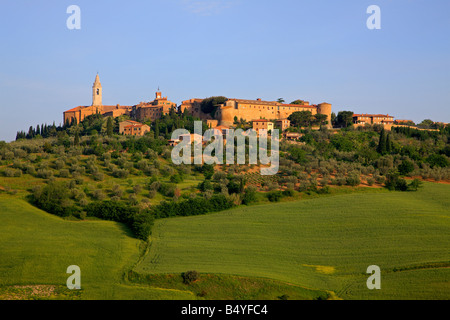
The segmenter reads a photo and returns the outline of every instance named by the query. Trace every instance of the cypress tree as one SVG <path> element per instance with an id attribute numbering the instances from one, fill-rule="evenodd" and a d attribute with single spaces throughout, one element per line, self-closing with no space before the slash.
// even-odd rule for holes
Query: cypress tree
<path id="1" fill-rule="evenodd" d="M 34 136 L 34 130 L 32 126 L 30 126 L 29 129 L 28 133 L 26 137 L 28 139 L 32 139 Z"/>
<path id="2" fill-rule="evenodd" d="M 379 144 L 378 145 L 377 152 L 383 155 L 384 154 L 385 154 L 387 150 L 386 148 L 386 144 L 387 140 L 386 135 L 384 128 L 383 128 L 380 134 Z"/>
<path id="3" fill-rule="evenodd" d="M 159 122 L 157 120 L 155 123 L 155 138 L 158 138 L 160 134 L 159 126 Z"/>
<path id="4" fill-rule="evenodd" d="M 386 151 L 389 155 L 392 151 L 392 147 L 391 134 L 387 134 L 386 141 Z"/>
<path id="5" fill-rule="evenodd" d="M 113 125 L 112 118 L 110 117 L 108 117 L 107 124 L 107 128 L 106 132 L 108 137 L 111 137 L 113 134 Z"/>
<path id="6" fill-rule="evenodd" d="M 74 146 L 78 146 L 80 141 L 78 129 L 77 131 L 76 129 L 75 133 L 74 142 Z"/>

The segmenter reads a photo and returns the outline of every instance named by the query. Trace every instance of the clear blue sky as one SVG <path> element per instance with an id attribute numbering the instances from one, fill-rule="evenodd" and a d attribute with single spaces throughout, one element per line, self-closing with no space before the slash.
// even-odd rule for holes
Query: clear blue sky
<path id="1" fill-rule="evenodd" d="M 282 97 L 288 102 L 301 98 L 314 103 L 330 102 L 334 112 L 349 110 L 359 113 L 388 113 L 400 119 L 410 119 L 418 122 L 428 118 L 437 121 L 450 122 L 450 0 L 353 0 L 347 1 L 325 0 L 170 0 L 158 1 L 140 0 L 118 1 L 97 0 L 93 1 L 75 0 L 66 1 L 2 0 L 0 4 L 0 140 L 10 141 L 15 139 L 16 132 L 41 123 L 62 123 L 62 112 L 75 106 L 92 104 L 91 89 L 97 71 L 103 85 L 103 104 L 132 105 L 153 99 L 158 86 L 170 100 L 180 104 L 182 100 L 220 95 L 236 98 L 275 100 Z M 81 30 L 68 30 L 66 8 L 73 3 L 81 8 Z M 378 5 L 381 9 L 381 30 L 369 30 L 366 26 L 368 5 Z"/>

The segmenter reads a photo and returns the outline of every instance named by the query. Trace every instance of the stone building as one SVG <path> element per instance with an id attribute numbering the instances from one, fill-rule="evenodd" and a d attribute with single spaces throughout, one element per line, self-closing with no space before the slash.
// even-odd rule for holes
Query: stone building
<path id="1" fill-rule="evenodd" d="M 277 126 L 280 128 L 281 132 L 283 132 L 290 127 L 290 120 L 286 119 L 281 119 L 276 121 Z"/>
<path id="2" fill-rule="evenodd" d="M 92 89 L 92 106 L 79 106 L 71 109 L 64 112 L 63 117 L 64 123 L 68 122 L 71 123 L 76 120 L 79 123 L 84 120 L 87 116 L 95 114 L 101 114 L 106 117 L 110 116 L 114 118 L 118 117 L 122 115 L 127 115 L 137 120 L 142 121 L 153 120 L 161 118 L 162 115 L 169 113 L 172 108 L 177 109 L 177 104 L 168 100 L 167 97 L 162 97 L 162 93 L 158 90 L 155 98 L 153 101 L 145 103 L 145 101 L 133 106 L 107 105 L 102 105 L 102 86 L 98 75 L 97 73 Z"/>
<path id="3" fill-rule="evenodd" d="M 148 132 L 150 132 L 150 127 L 147 125 L 139 123 L 140 124 L 133 124 L 127 125 L 123 127 L 123 133 L 124 135 L 141 136 L 145 135 Z"/>
<path id="4" fill-rule="evenodd" d="M 265 119 L 257 119 L 259 120 L 252 120 L 253 130 L 255 130 L 258 134 L 259 130 L 273 131 L 274 127 L 274 123 L 269 121 Z"/>
<path id="5" fill-rule="evenodd" d="M 103 93 L 102 88 L 98 74 L 97 73 L 92 89 L 92 106 L 81 106 L 68 110 L 64 112 L 64 123 L 68 122 L 70 123 L 75 120 L 79 123 L 84 120 L 87 116 L 95 114 L 101 114 L 104 116 L 118 117 L 122 115 L 128 115 L 133 119 L 141 122 L 148 121 L 153 121 L 160 118 L 165 114 L 168 114 L 172 108 L 181 112 L 185 112 L 194 117 L 208 122 L 208 127 L 213 128 L 220 125 L 224 126 L 233 127 L 235 119 L 241 120 L 242 119 L 248 122 L 258 119 L 265 119 L 271 122 L 277 121 L 283 131 L 290 125 L 287 119 L 292 113 L 299 111 L 310 111 L 312 115 L 319 114 L 327 114 L 328 126 L 331 127 L 331 118 L 332 108 L 331 104 L 323 103 L 316 105 L 310 105 L 308 101 L 301 104 L 285 104 L 273 101 L 264 101 L 260 99 L 253 100 L 239 99 L 228 99 L 224 104 L 219 105 L 214 115 L 202 113 L 201 104 L 204 99 L 192 99 L 183 101 L 179 109 L 177 110 L 177 104 L 168 100 L 167 97 L 163 97 L 158 87 L 155 99 L 150 102 L 142 102 L 133 106 L 128 106 L 112 105 L 106 106 L 102 104 L 102 97 Z"/>
<path id="6" fill-rule="evenodd" d="M 392 127 L 394 123 L 394 117 L 389 115 L 375 114 L 354 114 L 353 116 L 353 120 L 354 126 L 358 127 L 359 126 L 365 126 L 366 124 L 373 125 L 377 124 L 378 125 L 383 125 L 384 129 L 390 130 Z"/>
<path id="7" fill-rule="evenodd" d="M 102 103 L 102 87 L 99 79 L 99 75 L 97 73 L 94 83 L 92 87 L 92 106 L 79 106 L 66 111 L 63 114 L 63 119 L 64 123 L 76 121 L 79 123 L 84 120 L 87 116 L 97 114 L 101 114 L 104 116 L 108 116 L 117 117 L 123 115 L 130 115 L 132 110 L 132 106 L 124 106 L 116 105 L 112 106 L 104 105 Z"/>
<path id="8" fill-rule="evenodd" d="M 278 120 L 287 119 L 293 113 L 299 111 L 310 111 L 314 115 L 318 113 L 327 115 L 328 126 L 331 127 L 331 118 L 332 108 L 331 104 L 326 103 L 322 103 L 318 105 L 311 105 L 305 101 L 303 105 L 293 104 L 285 104 L 273 101 L 264 101 L 260 99 L 255 100 L 235 99 L 228 99 L 224 104 L 219 106 L 215 114 L 214 119 L 218 120 L 219 125 L 233 126 L 235 119 L 249 121 L 260 118 L 274 121 Z M 207 121 L 212 119 L 211 115 L 205 114 L 201 111 L 201 105 L 202 99 L 190 99 L 183 102 L 180 109 L 183 113 L 186 109 L 190 115 L 201 119 Z"/>
<path id="9" fill-rule="evenodd" d="M 177 109 L 177 104 L 170 101 L 166 97 L 162 97 L 162 93 L 158 90 L 156 93 L 156 98 L 151 102 L 145 103 L 141 102 L 141 103 L 133 107 L 132 113 L 132 117 L 140 121 L 145 121 L 150 120 L 152 121 L 160 118 L 164 115 L 169 113 L 172 108 L 175 110 Z"/>

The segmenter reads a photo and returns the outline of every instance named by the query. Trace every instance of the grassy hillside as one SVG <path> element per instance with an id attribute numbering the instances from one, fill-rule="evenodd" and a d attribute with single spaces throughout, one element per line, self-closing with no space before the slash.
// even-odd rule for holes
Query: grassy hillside
<path id="1" fill-rule="evenodd" d="M 51 291 L 56 286 L 54 298 L 110 299 L 129 299 L 136 298 L 145 299 L 192 298 L 190 293 L 170 290 L 160 290 L 128 286 L 120 283 L 124 271 L 137 261 L 139 254 L 139 241 L 131 237 L 128 229 L 119 223 L 100 221 L 87 221 L 79 222 L 67 221 L 38 210 L 24 201 L 16 198 L 0 196 L 0 299 L 7 299 L 13 297 L 33 297 L 32 288 L 36 294 L 35 298 L 43 298 L 39 294 L 39 288 L 44 285 L 42 292 Z M 82 291 L 75 296 L 65 288 L 67 279 L 66 268 L 71 265 L 78 265 L 81 269 L 81 281 Z"/>
<path id="2" fill-rule="evenodd" d="M 327 296 L 326 291 L 345 299 L 448 299 L 450 295 L 450 258 L 449 185 L 428 183 L 419 192 L 369 192 L 322 197 L 298 201 L 242 207 L 212 215 L 156 220 L 150 250 L 139 260 L 142 242 L 131 237 L 128 229 L 118 223 L 102 221 L 67 221 L 37 209 L 21 199 L 3 194 L 0 199 L 0 300 L 12 298 L 105 299 L 231 299 L 313 299 Z M 82 292 L 69 292 L 65 287 L 67 276 L 66 267 L 73 264 L 81 266 Z M 380 265 L 382 272 L 382 290 L 372 292 L 366 288 L 366 268 L 373 264 Z M 181 273 L 190 270 L 201 271 L 199 280 L 189 285 L 182 284 Z M 124 273 L 131 268 L 135 272 L 128 273 L 130 281 L 124 281 Z"/>
<path id="3" fill-rule="evenodd" d="M 212 215 L 158 220 L 155 226 L 150 251 L 134 270 L 141 274 L 176 273 L 193 270 L 203 273 L 231 274 L 275 279 L 315 289 L 335 291 L 343 299 L 448 299 L 450 295 L 450 253 L 448 249 L 450 245 L 450 210 L 449 185 L 427 183 L 425 188 L 417 192 L 402 192 L 351 194 L 286 203 L 243 207 Z M 369 291 L 366 286 L 366 268 L 371 265 L 379 265 L 382 271 L 382 290 Z"/>

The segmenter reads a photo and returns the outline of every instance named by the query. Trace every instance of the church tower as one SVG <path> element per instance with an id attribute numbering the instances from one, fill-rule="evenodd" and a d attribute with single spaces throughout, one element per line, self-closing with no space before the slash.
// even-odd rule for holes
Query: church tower
<path id="1" fill-rule="evenodd" d="M 99 75 L 97 73 L 93 87 L 93 99 L 92 106 L 102 106 L 102 87 L 99 79 Z"/>
<path id="2" fill-rule="evenodd" d="M 156 97 L 157 101 L 158 99 L 162 99 L 162 92 L 161 94 L 160 90 L 158 86 L 158 91 L 156 93 Z"/>

